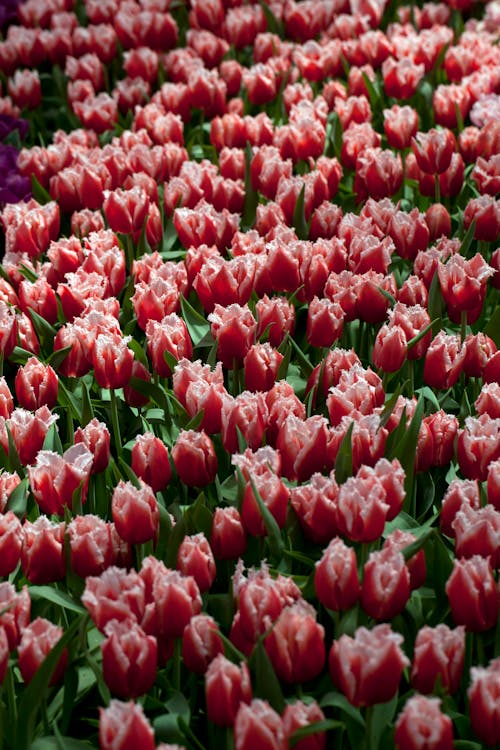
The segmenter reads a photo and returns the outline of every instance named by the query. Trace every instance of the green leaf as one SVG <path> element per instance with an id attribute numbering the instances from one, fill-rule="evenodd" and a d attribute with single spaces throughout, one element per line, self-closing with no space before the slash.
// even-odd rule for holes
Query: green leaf
<path id="1" fill-rule="evenodd" d="M 422 339 L 423 339 L 432 328 L 437 321 L 432 321 L 426 326 L 415 336 L 408 342 L 407 347 L 408 352 Z"/>
<path id="2" fill-rule="evenodd" d="M 76 601 L 68 594 L 60 590 L 48 585 L 34 585 L 29 587 L 29 591 L 31 599 L 39 599 L 51 602 L 64 609 L 81 614 L 88 612 L 83 606 Z"/>
<path id="3" fill-rule="evenodd" d="M 313 366 L 307 357 L 302 351 L 299 346 L 294 339 L 287 334 L 287 339 L 291 344 L 296 354 L 296 359 L 300 369 L 306 378 L 308 378 L 314 369 Z"/>
<path id="4" fill-rule="evenodd" d="M 57 370 L 61 364 L 66 358 L 74 346 L 70 345 L 69 346 L 54 350 L 51 354 L 47 359 L 47 364 L 50 364 L 54 370 Z"/>
<path id="5" fill-rule="evenodd" d="M 497 306 L 484 328 L 484 333 L 490 337 L 494 341 L 496 345 L 500 348 L 500 306 Z"/>
<path id="6" fill-rule="evenodd" d="M 396 694 L 391 701 L 381 704 L 374 705 L 372 709 L 371 726 L 371 742 L 370 746 L 371 750 L 378 750 L 383 735 L 388 726 L 392 721 L 395 714 L 398 701 L 398 695 Z"/>
<path id="7" fill-rule="evenodd" d="M 135 473 L 121 456 L 118 460 L 119 469 L 123 474 L 127 481 L 131 482 L 133 486 L 140 490 L 141 484 L 139 479 Z"/>
<path id="8" fill-rule="evenodd" d="M 312 723 L 297 730 L 290 736 L 289 741 L 290 747 L 294 747 L 300 741 L 314 734 L 327 732 L 328 730 L 337 728 L 343 726 L 341 722 L 329 719 L 325 719 L 325 720 Z"/>
<path id="9" fill-rule="evenodd" d="M 33 323 L 36 332 L 39 338 L 43 340 L 48 338 L 51 342 L 55 337 L 57 332 L 55 328 L 47 321 L 34 310 L 29 307 L 28 313 Z"/>
<path id="10" fill-rule="evenodd" d="M 135 339 L 131 338 L 127 344 L 129 348 L 133 351 L 136 359 L 148 369 L 149 368 L 149 364 L 147 356 L 143 348 L 139 342 Z"/>
<path id="11" fill-rule="evenodd" d="M 253 686 L 254 684 L 254 694 L 262 699 L 267 700 L 276 711 L 281 714 L 285 707 L 285 702 L 281 686 L 271 662 L 264 647 L 262 639 L 259 639 L 253 650 L 248 663 L 251 670 L 254 675 Z"/>
<path id="12" fill-rule="evenodd" d="M 31 178 L 31 190 L 33 197 L 36 201 L 42 205 L 46 204 L 52 201 L 50 194 L 40 183 L 32 173 Z"/>
<path id="13" fill-rule="evenodd" d="M 258 0 L 260 5 L 263 10 L 266 20 L 266 25 L 267 31 L 277 35 L 281 38 L 284 38 L 284 32 L 283 23 L 278 20 L 267 3 L 263 0 Z"/>
<path id="14" fill-rule="evenodd" d="M 463 239 L 459 250 L 459 254 L 467 258 L 474 238 L 474 234 L 476 225 L 476 219 L 473 219 L 466 232 Z"/>
<path id="15" fill-rule="evenodd" d="M 405 482 L 406 500 L 405 498 L 404 510 L 408 510 L 413 498 L 413 487 L 415 460 L 419 432 L 424 413 L 424 400 L 421 394 L 417 403 L 413 417 L 409 425 L 406 429 L 399 443 L 395 445 L 394 453 L 394 457 L 398 458 L 405 472 L 406 477 Z"/>
<path id="16" fill-rule="evenodd" d="M 332 692 L 326 694 L 320 701 L 320 707 L 325 708 L 338 708 L 357 724 L 364 729 L 365 725 L 365 721 L 359 710 L 353 706 L 343 694 L 336 692 Z"/>
<path id="17" fill-rule="evenodd" d="M 385 401 L 384 406 L 380 415 L 380 427 L 384 427 L 386 423 L 387 423 L 393 412 L 398 399 L 401 392 L 401 386 L 399 383 L 394 393 Z"/>
<path id="18" fill-rule="evenodd" d="M 309 228 L 305 216 L 305 183 L 304 181 L 295 205 L 293 217 L 293 228 L 294 226 L 298 239 L 307 240 L 309 235 Z"/>
<path id="19" fill-rule="evenodd" d="M 12 511 L 21 520 L 26 516 L 28 497 L 28 479 L 25 477 L 9 495 L 5 511 Z"/>
<path id="20" fill-rule="evenodd" d="M 56 424 L 52 424 L 49 428 L 46 434 L 43 444 L 42 449 L 54 452 L 62 456 L 63 449 Z"/>
<path id="21" fill-rule="evenodd" d="M 342 440 L 336 457 L 334 473 L 335 473 L 335 479 L 338 484 L 343 484 L 348 478 L 352 476 L 353 470 L 352 443 L 352 434 L 354 425 L 354 421 L 352 421 Z"/>
<path id="22" fill-rule="evenodd" d="M 67 389 L 62 379 L 59 377 L 58 388 L 58 403 L 62 406 L 70 409 L 71 415 L 77 422 L 85 424 L 83 421 L 79 402 L 73 393 Z"/>
<path id="23" fill-rule="evenodd" d="M 211 330 L 210 325 L 203 315 L 202 315 L 196 310 L 192 306 L 182 294 L 180 299 L 181 303 L 182 316 L 185 322 L 194 347 L 196 347 Z"/>
<path id="24" fill-rule="evenodd" d="M 259 196 L 257 191 L 253 187 L 251 177 L 251 163 L 253 156 L 252 146 L 247 142 L 245 150 L 245 193 L 241 224 L 244 229 L 249 229 L 253 227 L 255 223 Z"/>
<path id="25" fill-rule="evenodd" d="M 88 387 L 84 380 L 80 380 L 80 385 L 82 393 L 82 405 L 81 403 L 82 414 L 81 421 L 83 426 L 87 425 L 94 417 L 94 412 L 90 395 Z"/>
<path id="26" fill-rule="evenodd" d="M 58 734 L 58 737 L 44 737 L 36 739 L 32 744 L 31 742 L 30 750 L 92 750 L 92 745 L 91 745 L 85 741 L 75 739 Z"/>
<path id="27" fill-rule="evenodd" d="M 284 544 L 280 529 L 274 517 L 264 502 L 258 490 L 253 477 L 249 477 L 253 493 L 260 511 L 267 534 L 270 551 L 275 558 L 279 560 L 283 557 Z M 241 474 L 241 469 L 237 466 L 237 471 Z"/>
<path id="28" fill-rule="evenodd" d="M 436 532 L 437 531 L 433 528 L 426 530 L 413 542 L 401 550 L 406 562 L 419 552 L 431 537 L 435 536 Z"/>
<path id="29" fill-rule="evenodd" d="M 33 353 L 26 350 L 18 346 L 15 346 L 13 351 L 8 358 L 11 363 L 22 366 L 26 363 L 29 358 L 33 356 Z"/>

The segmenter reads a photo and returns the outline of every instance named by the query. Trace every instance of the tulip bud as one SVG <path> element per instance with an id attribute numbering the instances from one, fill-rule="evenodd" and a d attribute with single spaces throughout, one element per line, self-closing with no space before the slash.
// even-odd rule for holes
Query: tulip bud
<path id="1" fill-rule="evenodd" d="M 437 698 L 429 698 L 417 694 L 408 699 L 396 722 L 394 738 L 397 750 L 453 750 L 453 726 L 451 718 L 440 711 L 441 701 Z"/>
<path id="2" fill-rule="evenodd" d="M 312 607 L 303 601 L 299 601 L 291 606 L 284 608 L 274 623 L 264 642 L 264 646 L 279 679 L 287 683 L 300 683 L 309 681 L 317 677 L 323 668 L 325 659 L 324 628 L 316 622 L 316 613 Z"/>
<path id="3" fill-rule="evenodd" d="M 290 739 L 295 732 L 300 729 L 325 720 L 324 713 L 316 702 L 306 703 L 298 700 L 293 703 L 288 703 L 282 716 L 286 736 Z M 301 740 L 293 746 L 299 750 L 325 750 L 326 746 L 326 732 L 316 732 Z"/>
<path id="4" fill-rule="evenodd" d="M 137 436 L 131 452 L 131 467 L 137 476 L 151 487 L 154 493 L 166 489 L 171 477 L 171 471 L 168 450 L 162 440 L 149 431 L 145 433 Z"/>
<path id="5" fill-rule="evenodd" d="M 182 638 L 182 657 L 186 668 L 190 671 L 201 675 L 205 673 L 209 665 L 218 654 L 223 654 L 224 650 L 224 646 L 220 636 L 218 626 L 213 618 L 205 614 L 201 614 L 192 617 L 190 621 L 184 630 Z"/>
<path id="6" fill-rule="evenodd" d="M 500 729 L 498 719 L 498 698 L 500 690 L 500 659 L 498 658 L 490 662 L 488 667 L 472 667 L 471 672 L 471 684 L 467 692 L 469 703 L 469 710 L 471 723 L 473 730 L 480 740 L 489 746 L 493 746 L 500 742 Z"/>
<path id="7" fill-rule="evenodd" d="M 24 366 L 17 371 L 14 383 L 17 398 L 21 407 L 34 411 L 45 404 L 50 410 L 57 403 L 58 383 L 58 377 L 52 367 L 45 365 L 36 358 L 32 357 L 27 360 Z"/>
<path id="8" fill-rule="evenodd" d="M 99 744 L 101 750 L 135 750 L 139 748 L 143 750 L 155 750 L 155 744 L 154 731 L 144 713 L 142 706 L 131 701 L 127 703 L 114 699 L 107 708 L 99 708 Z"/>
<path id="9" fill-rule="evenodd" d="M 458 690 L 463 671 L 465 652 L 465 626 L 459 626 L 453 630 L 443 623 L 435 627 L 424 626 L 418 632 L 415 644 L 411 675 L 411 684 L 414 689 L 425 694 L 433 692 L 436 688 L 439 679 L 439 686 L 452 694 Z"/>
<path id="10" fill-rule="evenodd" d="M 181 481 L 188 486 L 203 487 L 214 481 L 217 471 L 217 458 L 213 442 L 204 431 L 198 432 L 191 430 L 182 430 L 179 434 L 175 444 L 172 449 L 172 458 L 178 475 Z"/>
<path id="11" fill-rule="evenodd" d="M 52 523 L 46 516 L 41 515 L 32 523 L 26 520 L 23 525 L 23 544 L 21 554 L 21 563 L 24 574 L 30 583 L 39 584 L 51 583 L 63 578 L 65 574 L 64 543 L 65 523 Z"/>
<path id="12" fill-rule="evenodd" d="M 464 625 L 469 630 L 473 632 L 481 632 L 491 628 L 497 623 L 499 608 L 499 597 L 491 565 L 488 559 L 482 558 L 477 554 L 468 559 L 455 559 L 453 570 L 447 581 L 445 589 L 449 600 L 452 616 L 455 623 Z"/>
<path id="13" fill-rule="evenodd" d="M 185 536 L 178 550 L 177 563 L 177 567 L 183 575 L 193 577 L 202 593 L 209 590 L 215 579 L 216 573 L 216 566 L 212 551 L 204 534 L 201 532 L 191 536 Z"/>
<path id="14" fill-rule="evenodd" d="M 141 544 L 156 538 L 158 532 L 160 513 L 158 503 L 151 487 L 140 479 L 141 486 L 138 488 L 131 483 L 120 481 L 113 491 L 111 504 L 112 516 L 118 533 L 123 539 L 131 544 Z"/>
<path id="15" fill-rule="evenodd" d="M 111 620 L 104 628 L 106 638 L 101 644 L 103 677 L 112 694 L 120 698 L 133 698 L 148 692 L 155 682 L 157 669 L 157 640 L 152 636 L 146 635 L 140 626 L 133 620 Z"/>
<path id="16" fill-rule="evenodd" d="M 368 560 L 364 567 L 363 580 L 361 591 L 361 604 L 364 610 L 372 617 L 377 620 L 390 620 L 403 610 L 410 596 L 411 591 L 410 584 L 410 574 L 402 554 L 396 550 L 386 547 L 381 550 L 370 553 Z"/>
<path id="17" fill-rule="evenodd" d="M 316 564 L 314 584 L 316 593 L 320 602 L 329 609 L 336 611 L 350 609 L 358 600 L 360 589 L 355 551 L 352 547 L 348 547 L 340 538 L 336 537 L 330 543 L 324 552 L 322 557 Z"/>
<path id="18" fill-rule="evenodd" d="M 14 650 L 19 643 L 23 632 L 30 621 L 31 601 L 27 586 L 23 586 L 20 592 L 16 592 L 14 586 L 6 581 L 0 584 L 0 622 L 0 626 L 7 636 L 9 651 Z"/>
<path id="19" fill-rule="evenodd" d="M 205 674 L 205 691 L 208 719 L 219 726 L 233 726 L 240 705 L 250 703 L 252 696 L 252 692 L 249 669 L 244 661 L 239 667 L 230 661 L 221 653 L 212 660 Z"/>
<path id="20" fill-rule="evenodd" d="M 233 506 L 226 507 L 217 507 L 213 515 L 210 542 L 214 555 L 216 559 L 225 560 L 234 560 L 243 555 L 247 545 L 247 536 L 241 520 L 240 512 Z"/>
<path id="21" fill-rule="evenodd" d="M 288 743 L 282 719 L 270 706 L 265 700 L 255 699 L 249 705 L 242 703 L 236 715 L 234 726 L 235 750 L 250 750 L 254 748 L 260 748 L 268 750 L 286 750 Z"/>
<path id="22" fill-rule="evenodd" d="M 17 517 L 12 511 L 0 515 L 0 576 L 5 577 L 15 570 L 21 558 L 22 539 L 23 533 L 21 523 Z"/>
<path id="23" fill-rule="evenodd" d="M 55 625 L 44 618 L 38 617 L 24 628 L 18 648 L 18 664 L 24 681 L 27 685 L 32 680 L 42 663 L 61 638 L 64 632 L 62 628 Z M 61 680 L 67 664 L 68 652 L 64 650 L 53 672 L 49 685 L 55 685 Z"/>
<path id="24" fill-rule="evenodd" d="M 108 465 L 110 458 L 110 434 L 106 425 L 94 418 L 84 426 L 86 427 L 80 427 L 75 431 L 74 440 L 75 444 L 84 443 L 93 456 L 93 460 L 91 474 L 99 473 L 105 470 Z"/>

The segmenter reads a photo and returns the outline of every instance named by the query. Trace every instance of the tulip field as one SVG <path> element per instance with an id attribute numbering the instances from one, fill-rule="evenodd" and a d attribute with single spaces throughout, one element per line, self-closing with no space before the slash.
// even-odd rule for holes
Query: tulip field
<path id="1" fill-rule="evenodd" d="M 0 4 L 0 750 L 477 750 L 500 746 L 500 2 L 359 0 L 3 0 Z"/>

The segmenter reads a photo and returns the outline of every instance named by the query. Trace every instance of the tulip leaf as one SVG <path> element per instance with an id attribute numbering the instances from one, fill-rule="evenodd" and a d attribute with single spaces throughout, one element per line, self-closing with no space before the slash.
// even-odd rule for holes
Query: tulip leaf
<path id="1" fill-rule="evenodd" d="M 321 708 L 338 708 L 363 729 L 365 728 L 365 721 L 360 711 L 349 702 L 345 695 L 337 692 L 329 692 L 319 702 Z"/>
<path id="2" fill-rule="evenodd" d="M 51 355 L 47 359 L 47 364 L 50 364 L 54 370 L 57 370 L 61 364 L 66 358 L 71 351 L 74 346 L 70 345 L 69 346 L 59 349 L 54 350 Z"/>
<path id="3" fill-rule="evenodd" d="M 412 503 L 413 499 L 413 494 L 415 463 L 419 431 L 424 413 L 424 397 L 420 395 L 413 417 L 410 423 L 407 427 L 401 439 L 395 446 L 393 456 L 399 460 L 405 472 L 405 485 L 406 497 L 404 505 L 404 510 L 408 510 Z"/>
<path id="4" fill-rule="evenodd" d="M 92 403 L 90 397 L 89 391 L 87 385 L 83 379 L 79 383 L 81 389 L 82 395 L 82 426 L 86 426 L 94 417 L 94 413 Z"/>
<path id="5" fill-rule="evenodd" d="M 44 737 L 36 739 L 35 741 L 31 743 L 30 750 L 92 750 L 92 745 L 91 745 L 85 741 L 75 739 L 58 734 L 58 736 L 50 737 Z"/>
<path id="6" fill-rule="evenodd" d="M 28 493 L 28 480 L 26 477 L 18 484 L 10 494 L 6 505 L 5 512 L 11 511 L 22 520 L 25 517 L 27 509 Z"/>
<path id="7" fill-rule="evenodd" d="M 210 333 L 211 329 L 210 325 L 203 315 L 194 308 L 182 294 L 180 299 L 182 315 L 187 327 L 193 346 L 194 347 L 198 346 L 205 336 Z"/>
<path id="8" fill-rule="evenodd" d="M 283 557 L 284 545 L 280 529 L 274 517 L 264 502 L 259 492 L 252 476 L 249 477 L 253 493 L 263 520 L 264 525 L 267 533 L 270 551 L 278 561 Z M 241 475 L 241 469 L 237 466 L 237 470 Z"/>
<path id="9" fill-rule="evenodd" d="M 315 722 L 306 726 L 300 728 L 293 732 L 289 739 L 289 743 L 290 747 L 293 747 L 302 740 L 312 735 L 326 732 L 331 729 L 335 729 L 339 727 L 343 726 L 342 722 L 330 719 L 327 719 Z"/>
<path id="10" fill-rule="evenodd" d="M 432 328 L 432 326 L 438 321 L 434 320 L 427 325 L 407 343 L 407 350 L 409 351 L 422 339 L 423 339 Z"/>
<path id="11" fill-rule="evenodd" d="M 307 240 L 309 235 L 309 227 L 308 227 L 305 215 L 305 182 L 303 182 L 302 187 L 298 196 L 294 210 L 293 219 L 293 226 L 299 239 Z"/>
<path id="12" fill-rule="evenodd" d="M 378 750 L 384 733 L 389 727 L 394 717 L 396 711 L 398 700 L 397 693 L 391 700 L 385 703 L 374 705 L 371 709 L 372 713 L 371 717 L 370 736 L 371 741 L 370 746 L 371 750 Z M 383 744 L 382 747 L 387 746 Z"/>
<path id="13" fill-rule="evenodd" d="M 283 39 L 284 37 L 284 32 L 283 23 L 278 20 L 272 11 L 268 3 L 263 0 L 258 0 L 259 3 L 264 13 L 266 20 L 266 25 L 267 31 L 277 35 Z"/>
<path id="14" fill-rule="evenodd" d="M 48 585 L 34 585 L 29 587 L 29 591 L 31 599 L 39 599 L 48 601 L 64 609 L 81 614 L 88 612 L 84 607 L 63 591 L 60 590 Z"/>
<path id="15" fill-rule="evenodd" d="M 254 681 L 255 695 L 262 699 L 267 700 L 276 711 L 281 714 L 285 707 L 285 702 L 281 686 L 269 657 L 265 649 L 262 638 L 257 641 L 248 663 L 251 671 L 254 675 Z"/>
<path id="16" fill-rule="evenodd" d="M 256 218 L 256 214 L 258 203 L 258 193 L 253 187 L 251 177 L 251 164 L 253 156 L 252 146 L 247 142 L 245 150 L 245 193 L 241 224 L 243 229 L 250 229 L 254 226 Z"/>
<path id="17" fill-rule="evenodd" d="M 335 462 L 335 470 L 334 468 L 335 479 L 338 484 L 343 484 L 348 478 L 352 476 L 353 470 L 352 441 L 352 435 L 354 424 L 352 420 L 341 442 Z"/>
<path id="18" fill-rule="evenodd" d="M 395 391 L 385 402 L 381 413 L 380 414 L 380 427 L 384 427 L 387 423 L 391 416 L 393 412 L 401 392 L 401 385 L 398 385 Z"/>
<path id="19" fill-rule="evenodd" d="M 307 357 L 302 351 L 299 346 L 294 339 L 287 334 L 289 340 L 297 356 L 297 361 L 301 371 L 307 379 L 310 376 L 313 370 L 313 366 Z"/>
<path id="20" fill-rule="evenodd" d="M 466 232 L 463 239 L 459 250 L 459 254 L 465 257 L 469 257 L 469 251 L 471 247 L 473 242 L 476 224 L 476 219 L 473 219 Z"/>
<path id="21" fill-rule="evenodd" d="M 127 481 L 129 481 L 132 485 L 138 489 L 142 488 L 141 487 L 141 483 L 138 477 L 132 469 L 122 457 L 118 458 L 119 469 L 123 474 Z"/>
<path id="22" fill-rule="evenodd" d="M 128 341 L 127 345 L 134 353 L 136 359 L 148 369 L 149 367 L 149 362 L 146 354 L 143 348 L 139 342 L 133 338 Z"/>
<path id="23" fill-rule="evenodd" d="M 401 550 L 406 562 L 407 562 L 422 549 L 429 539 L 435 535 L 437 531 L 433 528 L 431 528 L 423 531 L 423 532 L 416 540 L 405 547 Z"/>
<path id="24" fill-rule="evenodd" d="M 498 348 L 500 348 L 500 306 L 497 306 L 494 311 L 484 329 L 484 333 L 490 337 L 494 341 Z"/>
<path id="25" fill-rule="evenodd" d="M 43 444 L 42 449 L 54 452 L 62 456 L 63 450 L 62 445 L 57 428 L 56 424 L 52 424 L 49 428 L 46 434 Z"/>
<path id="26" fill-rule="evenodd" d="M 50 194 L 41 184 L 36 177 L 32 173 L 31 178 L 31 190 L 33 197 L 39 204 L 43 205 L 51 202 L 52 198 Z"/>
<path id="27" fill-rule="evenodd" d="M 58 387 L 58 401 L 61 406 L 67 407 L 70 411 L 73 418 L 80 423 L 84 424 L 80 410 L 80 405 L 77 399 L 72 392 L 67 389 L 61 378 L 59 378 Z"/>
<path id="28" fill-rule="evenodd" d="M 57 332 L 55 328 L 46 320 L 41 316 L 33 309 L 29 308 L 28 313 L 31 319 L 36 332 L 39 338 L 43 340 L 47 337 L 51 342 L 55 337 Z"/>
<path id="29" fill-rule="evenodd" d="M 22 348 L 23 347 L 15 346 L 13 351 L 8 358 L 11 363 L 22 366 L 26 363 L 29 358 L 33 356 L 33 353 Z"/>

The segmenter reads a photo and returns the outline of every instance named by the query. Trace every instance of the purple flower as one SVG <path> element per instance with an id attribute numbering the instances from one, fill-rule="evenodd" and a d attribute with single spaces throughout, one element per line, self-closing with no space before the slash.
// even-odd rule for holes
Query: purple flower
<path id="1" fill-rule="evenodd" d="M 0 5 L 0 29 L 5 27 L 9 23 L 17 19 L 17 9 L 20 4 L 21 0 L 1 0 Z"/>
<path id="2" fill-rule="evenodd" d="M 10 115 L 0 113 L 0 141 L 2 141 L 13 131 L 17 129 L 21 139 L 24 139 L 28 133 L 29 125 L 28 121 L 24 119 L 14 117 Z"/>
<path id="3" fill-rule="evenodd" d="M 18 150 L 12 146 L 0 144 L 0 207 L 2 207 L 7 203 L 16 203 L 22 200 L 30 199 L 31 194 L 31 188 L 30 179 L 19 174 L 17 167 Z"/>

